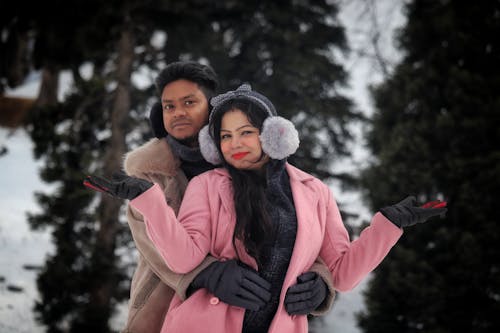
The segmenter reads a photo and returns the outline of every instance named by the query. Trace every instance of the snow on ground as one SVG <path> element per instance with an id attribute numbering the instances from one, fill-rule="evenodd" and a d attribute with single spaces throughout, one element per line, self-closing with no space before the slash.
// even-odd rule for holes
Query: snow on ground
<path id="1" fill-rule="evenodd" d="M 0 246 L 1 250 L 0 263 L 0 332 L 36 332 L 40 331 L 35 323 L 33 312 L 30 311 L 38 295 L 35 282 L 37 270 L 26 270 L 23 265 L 39 266 L 43 264 L 46 254 L 53 249 L 48 232 L 35 233 L 31 231 L 26 220 L 26 211 L 35 212 L 39 209 L 34 200 L 33 191 L 45 189 L 38 176 L 38 163 L 34 162 L 32 155 L 32 143 L 24 131 L 17 131 L 10 136 L 7 130 L 0 128 L 0 146 L 6 143 L 9 150 L 7 154 L 0 157 L 0 221 Z"/>

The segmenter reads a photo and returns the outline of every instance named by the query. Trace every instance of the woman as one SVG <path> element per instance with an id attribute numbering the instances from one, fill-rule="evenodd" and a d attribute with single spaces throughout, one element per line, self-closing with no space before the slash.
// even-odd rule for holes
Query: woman
<path id="1" fill-rule="evenodd" d="M 144 216 L 148 234 L 169 267 L 177 273 L 185 273 L 196 267 L 209 253 L 220 260 L 237 259 L 257 270 L 271 285 L 271 302 L 257 311 L 249 311 L 220 302 L 204 289 L 198 290 L 182 303 L 178 298 L 172 301 L 162 332 L 307 332 L 307 317 L 303 315 L 289 315 L 287 310 L 294 300 L 294 290 L 289 288 L 295 284 L 298 278 L 307 278 L 307 271 L 318 257 L 324 261 L 332 274 L 334 285 L 339 291 L 347 291 L 353 288 L 380 263 L 402 234 L 402 227 L 422 222 L 430 217 L 445 213 L 444 203 L 435 201 L 424 207 L 415 207 L 414 198 L 407 198 L 400 203 L 383 209 L 374 216 L 370 226 L 365 229 L 357 240 L 350 242 L 336 203 L 328 186 L 312 176 L 286 163 L 286 158 L 298 148 L 298 134 L 290 122 L 278 116 L 272 103 L 264 96 L 244 85 L 237 89 L 216 97 L 211 102 L 213 106 L 208 127 L 200 132 L 200 147 L 205 158 L 215 164 L 222 163 L 223 168 L 214 169 L 192 179 L 188 187 L 177 219 L 173 211 L 166 203 L 158 186 L 128 177 L 119 185 L 129 192 L 123 198 L 133 198 L 130 204 Z M 117 195 L 117 189 L 102 188 L 102 182 L 89 177 L 90 182 L 99 189 Z"/>

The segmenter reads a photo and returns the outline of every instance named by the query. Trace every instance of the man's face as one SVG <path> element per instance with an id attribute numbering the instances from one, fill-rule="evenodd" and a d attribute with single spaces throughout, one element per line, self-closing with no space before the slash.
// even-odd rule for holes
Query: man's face
<path id="1" fill-rule="evenodd" d="M 197 144 L 197 136 L 199 131 L 208 121 L 208 102 L 205 96 L 196 83 L 184 79 L 180 79 L 172 82 L 166 85 L 163 90 L 161 98 L 163 113 L 163 120 L 166 132 L 177 140 L 187 140 Z"/>

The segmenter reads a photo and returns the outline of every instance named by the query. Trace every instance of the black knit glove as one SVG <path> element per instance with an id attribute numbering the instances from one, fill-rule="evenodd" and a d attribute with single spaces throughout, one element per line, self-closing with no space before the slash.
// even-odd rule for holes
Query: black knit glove
<path id="1" fill-rule="evenodd" d="M 288 288 L 285 298 L 284 303 L 286 311 L 291 315 L 306 315 L 317 309 L 324 301 L 327 295 L 328 287 L 321 277 L 315 272 L 307 272 L 300 275 L 297 279 L 298 283 Z"/>
<path id="2" fill-rule="evenodd" d="M 197 275 L 189 287 L 191 292 L 197 289 L 205 288 L 211 293 L 227 304 L 240 307 L 254 311 L 258 310 L 270 300 L 270 283 L 260 277 L 256 271 L 239 263 L 235 260 L 229 260 L 227 261 L 220 261 L 214 262 Z"/>
<path id="3" fill-rule="evenodd" d="M 409 196 L 400 202 L 394 205 L 386 207 L 380 209 L 380 212 L 388 219 L 397 226 L 401 228 L 411 226 L 420 223 L 426 222 L 429 218 L 440 215 L 444 215 L 447 211 L 446 202 L 438 200 L 428 202 L 421 206 L 417 206 L 417 202 L 415 196 Z"/>
<path id="4" fill-rule="evenodd" d="M 103 192 L 115 197 L 132 200 L 153 186 L 153 183 L 146 180 L 129 176 L 123 173 L 113 173 L 113 180 L 108 180 L 98 176 L 87 176 L 83 183 L 87 187 L 97 191 Z"/>

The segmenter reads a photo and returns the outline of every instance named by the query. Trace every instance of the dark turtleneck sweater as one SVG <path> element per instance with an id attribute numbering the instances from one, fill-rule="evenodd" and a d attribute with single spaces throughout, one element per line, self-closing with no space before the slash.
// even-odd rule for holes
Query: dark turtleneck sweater
<path id="1" fill-rule="evenodd" d="M 246 310 L 243 325 L 243 333 L 254 333 L 267 332 L 278 307 L 280 294 L 285 277 L 291 258 L 296 237 L 297 227 L 297 218 L 290 185 L 289 177 L 286 171 L 285 164 L 285 160 L 271 160 L 267 165 L 266 176 L 266 195 L 268 202 L 268 213 L 276 231 L 273 237 L 265 242 L 259 268 L 259 275 L 261 276 L 271 284 L 271 299 L 266 305 L 257 311 Z"/>

